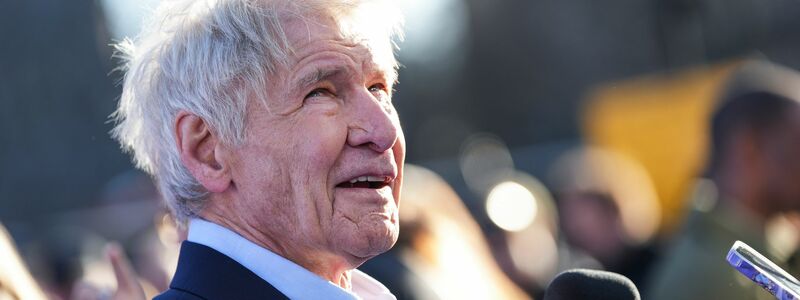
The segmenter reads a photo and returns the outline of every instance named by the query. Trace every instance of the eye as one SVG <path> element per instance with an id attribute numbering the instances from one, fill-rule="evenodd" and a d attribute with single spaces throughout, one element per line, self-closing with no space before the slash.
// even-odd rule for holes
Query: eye
<path id="1" fill-rule="evenodd" d="M 377 83 L 370 86 L 368 89 L 371 93 L 379 93 L 383 92 L 384 93 L 388 93 L 387 89 L 385 85 L 381 83 Z"/>
<path id="2" fill-rule="evenodd" d="M 328 89 L 326 88 L 318 88 L 313 90 L 308 94 L 306 95 L 304 99 L 308 99 L 318 97 L 333 97 L 336 95 Z"/>

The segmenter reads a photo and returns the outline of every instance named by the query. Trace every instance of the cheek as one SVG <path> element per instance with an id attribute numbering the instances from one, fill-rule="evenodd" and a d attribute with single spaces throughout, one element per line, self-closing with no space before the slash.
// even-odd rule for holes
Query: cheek
<path id="1" fill-rule="evenodd" d="M 241 196 L 238 200 L 232 203 L 237 218 L 241 218 L 252 224 L 260 224 L 259 228 L 273 230 L 280 232 L 289 229 L 284 227 L 297 223 L 295 215 L 291 213 L 294 203 L 290 201 L 292 193 L 287 177 L 285 166 L 281 164 L 279 159 L 280 155 L 270 148 L 265 147 L 251 148 L 247 153 L 243 153 L 241 159 L 231 168 L 234 172 L 234 182 Z"/>
<path id="2" fill-rule="evenodd" d="M 329 175 L 341 152 L 346 139 L 346 128 L 336 122 L 323 118 L 321 123 L 319 118 L 314 122 L 308 122 L 296 127 L 295 134 L 282 143 L 293 143 L 294 147 L 287 147 L 287 161 L 289 161 L 288 175 L 292 193 L 291 197 L 294 201 L 299 218 L 306 219 L 314 221 L 301 222 L 301 226 L 313 226 L 310 224 L 322 224 L 322 232 L 329 226 L 332 213 L 331 203 L 332 199 L 331 191 L 332 183 Z M 315 227 L 303 229 L 307 232 L 316 232 L 321 229 L 313 225 Z"/>
<path id="3" fill-rule="evenodd" d="M 347 132 L 346 126 L 342 125 L 337 122 L 326 122 L 324 123 L 316 122 L 306 127 L 308 129 L 299 131 L 296 142 L 298 146 L 291 150 L 292 159 L 297 167 L 297 171 L 304 172 L 312 172 L 316 174 L 306 174 L 308 178 L 313 178 L 316 180 L 326 177 L 339 157 L 345 144 Z"/>
<path id="4" fill-rule="evenodd" d="M 405 157 L 406 147 L 404 134 L 402 129 L 398 123 L 396 124 L 398 132 L 396 144 L 393 149 L 393 154 L 395 157 L 396 162 L 400 167 L 404 161 Z"/>
<path id="5" fill-rule="evenodd" d="M 403 179 L 403 174 L 405 157 L 406 149 L 404 134 L 398 120 L 397 127 L 398 125 L 398 139 L 396 144 L 393 149 L 393 153 L 398 171 L 397 183 L 394 188 L 393 193 L 395 200 L 396 204 L 399 204 L 400 199 L 401 195 L 400 195 Z"/>
<path id="6" fill-rule="evenodd" d="M 283 170 L 284 166 L 279 163 L 280 151 L 271 147 L 257 145 L 244 148 L 240 152 L 239 157 L 231 167 L 235 183 L 237 188 L 249 194 L 255 194 L 264 192 L 268 192 L 272 193 L 280 191 L 278 187 L 286 185 L 280 179 L 285 178 Z"/>

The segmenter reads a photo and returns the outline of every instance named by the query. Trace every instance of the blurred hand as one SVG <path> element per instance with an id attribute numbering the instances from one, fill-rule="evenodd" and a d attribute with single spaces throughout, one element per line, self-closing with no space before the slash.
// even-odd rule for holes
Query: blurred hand
<path id="1" fill-rule="evenodd" d="M 115 243 L 110 243 L 105 250 L 108 258 L 111 263 L 117 282 L 117 289 L 113 294 L 111 299 L 116 300 L 141 300 L 146 299 L 144 291 L 139 282 L 136 274 L 121 247 Z"/>

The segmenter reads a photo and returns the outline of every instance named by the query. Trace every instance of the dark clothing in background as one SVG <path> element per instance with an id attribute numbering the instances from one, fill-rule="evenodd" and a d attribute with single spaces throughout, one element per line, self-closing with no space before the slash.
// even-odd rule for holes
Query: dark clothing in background
<path id="1" fill-rule="evenodd" d="M 728 264 L 726 255 L 736 240 L 741 240 L 783 268 L 783 261 L 772 255 L 762 227 L 745 216 L 717 205 L 707 211 L 697 210 L 692 211 L 685 227 L 671 248 L 664 256 L 664 260 L 657 264 L 642 298 L 655 300 L 668 299 L 748 299 L 775 299 L 772 295 L 744 276 Z M 787 269 L 789 273 L 798 274 L 792 270 Z"/>

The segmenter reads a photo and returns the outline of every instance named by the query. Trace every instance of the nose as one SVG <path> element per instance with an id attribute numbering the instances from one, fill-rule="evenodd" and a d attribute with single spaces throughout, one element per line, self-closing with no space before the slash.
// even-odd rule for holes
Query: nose
<path id="1" fill-rule="evenodd" d="M 351 112 L 352 120 L 348 128 L 347 144 L 353 147 L 367 146 L 374 151 L 382 153 L 392 148 L 397 141 L 401 130 L 397 121 L 393 105 L 388 102 L 382 102 L 368 91 L 364 89 L 363 93 L 359 93 L 358 98 L 351 102 L 353 105 Z"/>

